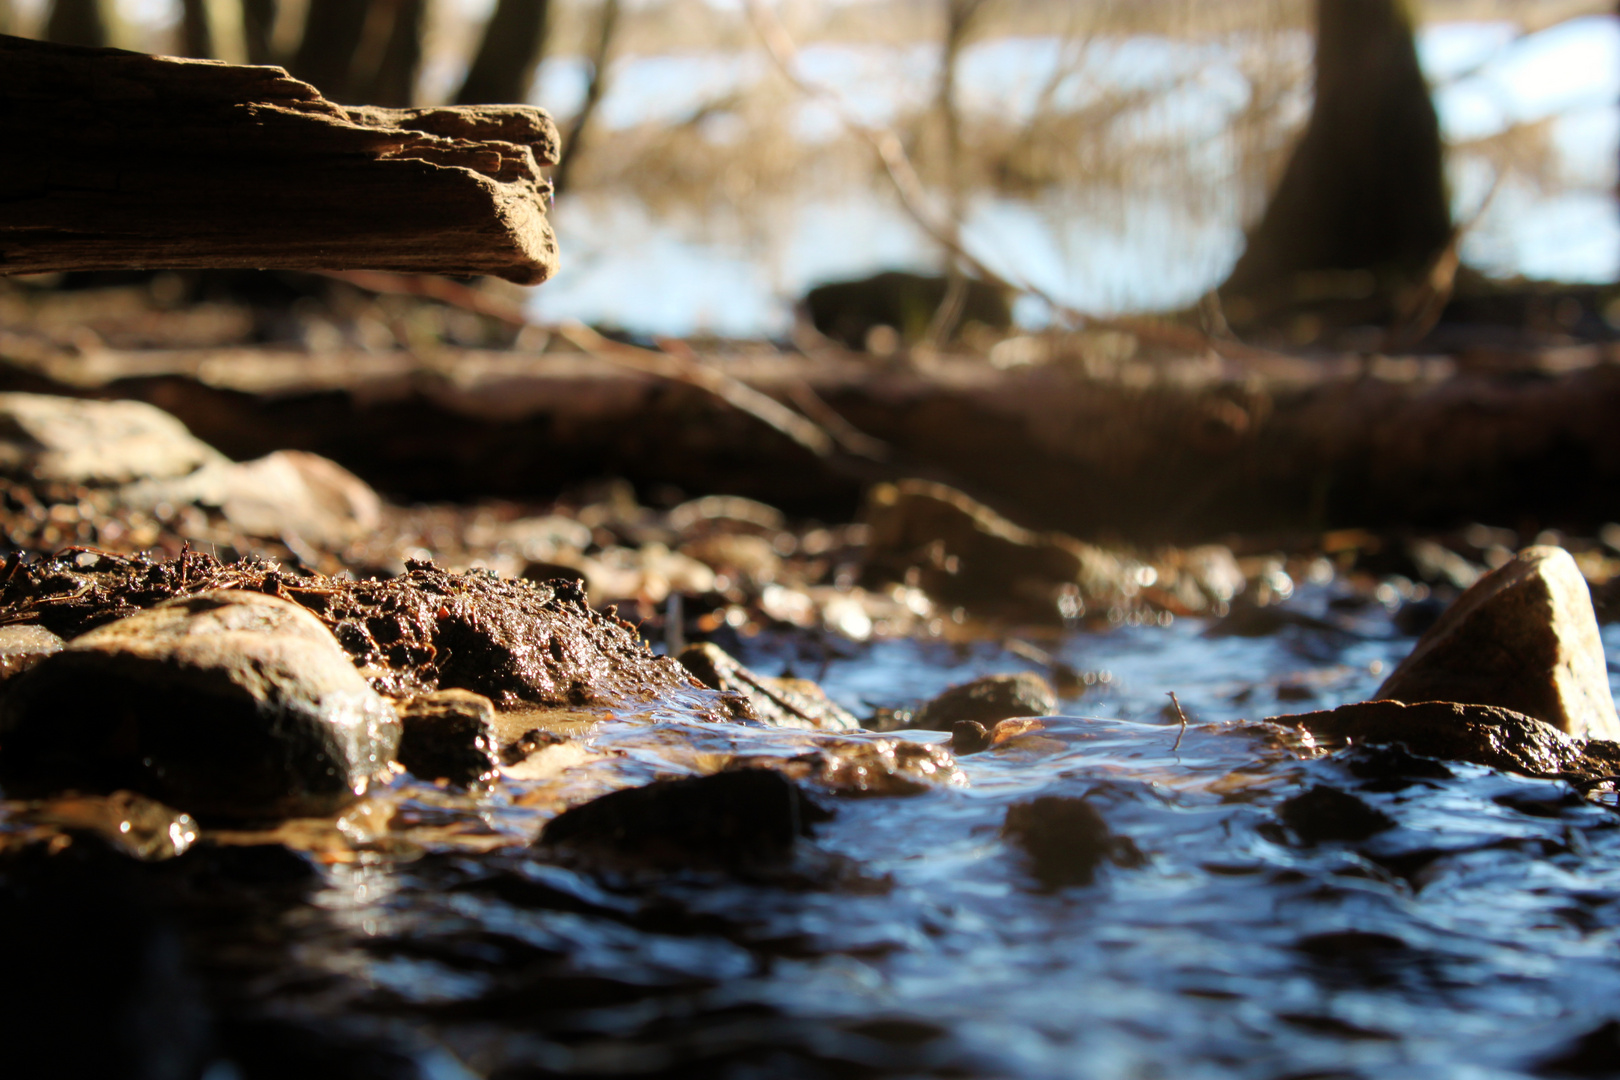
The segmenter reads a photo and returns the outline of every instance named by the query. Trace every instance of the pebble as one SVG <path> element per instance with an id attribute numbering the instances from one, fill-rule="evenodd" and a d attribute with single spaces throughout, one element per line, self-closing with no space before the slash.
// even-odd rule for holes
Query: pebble
<path id="1" fill-rule="evenodd" d="M 14 796 L 70 789 L 98 791 L 130 789 L 205 819 L 260 820 L 326 814 L 354 800 L 392 760 L 401 728 L 392 708 L 370 687 L 320 620 L 296 604 L 254 592 L 217 590 L 171 600 L 82 634 L 8 684 L 0 701 L 0 782 Z"/>
<path id="2" fill-rule="evenodd" d="M 437 691 L 414 698 L 400 709 L 401 733 L 397 756 L 400 763 L 417 778 L 429 781 L 444 780 L 462 787 L 489 782 L 496 776 L 501 762 L 493 729 L 495 707 L 488 697 L 465 690 L 449 689 Z"/>
<path id="3" fill-rule="evenodd" d="M 915 729 L 950 731 L 961 721 L 973 721 L 989 728 L 1002 720 L 1014 717 L 1052 715 L 1058 708 L 1057 694 L 1046 680 L 1032 671 L 1013 674 L 993 674 L 951 687 L 919 709 L 910 725 Z"/>

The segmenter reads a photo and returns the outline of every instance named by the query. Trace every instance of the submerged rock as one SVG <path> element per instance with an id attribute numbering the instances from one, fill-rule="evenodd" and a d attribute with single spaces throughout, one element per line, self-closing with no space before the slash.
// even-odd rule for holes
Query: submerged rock
<path id="1" fill-rule="evenodd" d="M 1101 814 L 1082 797 L 1047 795 L 1009 807 L 1003 824 L 1003 835 L 1023 848 L 1030 858 L 1032 874 L 1047 888 L 1090 884 L 1098 868 L 1106 861 L 1128 867 L 1142 864 L 1143 856 L 1132 840 L 1112 834 Z"/>
<path id="2" fill-rule="evenodd" d="M 1002 720 L 1016 717 L 1052 715 L 1058 708 L 1057 694 L 1046 680 L 1033 672 L 988 675 L 950 688 L 927 703 L 915 714 L 911 726 L 918 729 L 952 731 L 957 724 L 966 721 L 976 722 L 989 729 Z"/>
<path id="3" fill-rule="evenodd" d="M 714 869 L 741 871 L 779 866 L 790 860 L 799 838 L 811 836 L 811 824 L 831 816 L 802 795 L 795 783 L 772 769 L 748 768 L 692 778 L 663 781 L 610 793 L 562 813 L 546 825 L 537 843 L 543 847 L 650 869 Z"/>
<path id="4" fill-rule="evenodd" d="M 756 674 L 713 643 L 697 643 L 681 651 L 679 662 L 705 685 L 724 694 L 739 696 L 746 700 L 755 718 L 772 727 L 844 732 L 857 731 L 860 725 L 856 718 L 827 697 L 820 687 L 807 680 L 767 677 Z"/>
<path id="5" fill-rule="evenodd" d="M 0 781 L 11 795 L 72 789 L 102 791 L 129 788 L 199 816 L 255 819 L 328 812 L 354 799 L 392 759 L 400 730 L 392 708 L 372 690 L 319 620 L 293 603 L 257 593 L 219 590 L 176 599 L 86 633 L 8 684 L 0 706 Z"/>
<path id="6" fill-rule="evenodd" d="M 442 780 L 462 786 L 486 782 L 496 777 L 501 761 L 493 729 L 495 713 L 493 703 L 484 696 L 463 690 L 450 689 L 437 691 L 411 700 L 400 709 L 401 734 L 397 756 L 400 763 L 420 780 Z"/>
<path id="7" fill-rule="evenodd" d="M 1561 548 L 1540 546 L 1524 549 L 1516 558 L 1479 580 L 1440 617 L 1378 690 L 1375 698 L 1409 703 L 1452 702 L 1493 706 L 1533 717 L 1573 736 L 1620 740 L 1620 722 L 1611 693 L 1602 643 L 1587 586 L 1573 558 Z"/>
<path id="8" fill-rule="evenodd" d="M 1393 819 L 1352 794 L 1332 787 L 1316 785 L 1282 803 L 1278 809 L 1279 816 L 1300 840 L 1309 843 L 1332 841 L 1360 841 L 1394 826 Z"/>

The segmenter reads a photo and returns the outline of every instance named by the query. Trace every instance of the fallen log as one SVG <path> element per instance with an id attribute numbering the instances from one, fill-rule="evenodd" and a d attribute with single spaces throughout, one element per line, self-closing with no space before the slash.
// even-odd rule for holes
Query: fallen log
<path id="1" fill-rule="evenodd" d="M 463 275 L 487 274 L 535 285 L 556 270 L 556 242 L 545 215 L 551 188 L 539 167 L 558 162 L 559 134 L 545 111 L 524 105 L 398 109 L 339 106 L 277 67 L 245 66 L 58 45 L 0 35 L 0 180 L 0 274 L 96 269 L 191 268 L 373 269 Z"/>

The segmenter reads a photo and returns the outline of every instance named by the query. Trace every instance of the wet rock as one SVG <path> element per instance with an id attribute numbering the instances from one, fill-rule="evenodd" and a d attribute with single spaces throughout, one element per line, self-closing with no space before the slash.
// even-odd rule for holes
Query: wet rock
<path id="1" fill-rule="evenodd" d="M 222 454 L 193 436 L 178 419 L 149 404 L 132 401 L 96 401 L 23 393 L 0 393 L 0 472 L 25 480 L 96 486 L 121 485 L 144 479 L 170 479 L 190 474 L 206 465 L 230 464 Z"/>
<path id="2" fill-rule="evenodd" d="M 1466 761 L 1499 769 L 1538 776 L 1591 771 L 1598 763 L 1588 761 L 1591 748 L 1605 744 L 1587 744 L 1527 715 L 1492 706 L 1438 702 L 1412 704 L 1383 700 L 1347 704 L 1336 709 L 1268 718 L 1270 722 L 1301 727 L 1328 744 L 1358 743 L 1401 744 L 1412 753 L 1444 760 Z"/>
<path id="3" fill-rule="evenodd" d="M 127 856 L 144 861 L 159 861 L 186 854 L 198 837 L 198 825 L 191 816 L 156 801 L 128 791 L 118 791 L 105 796 L 70 796 L 42 801 L 16 813 L 12 820 L 64 831 L 93 833 L 113 849 Z"/>
<path id="4" fill-rule="evenodd" d="M 256 593 L 220 590 L 177 599 L 86 633 L 8 684 L 0 706 L 0 781 L 13 795 L 73 788 L 103 792 L 126 787 L 202 817 L 258 819 L 329 812 L 353 800 L 392 759 L 400 728 L 391 707 L 370 688 L 319 620 L 293 603 Z"/>
<path id="5" fill-rule="evenodd" d="M 1327 786 L 1317 785 L 1279 805 L 1278 815 L 1300 840 L 1309 843 L 1332 841 L 1360 841 L 1394 826 L 1393 820 L 1355 795 Z"/>
<path id="6" fill-rule="evenodd" d="M 982 722 L 971 720 L 959 720 L 952 725 L 950 746 L 953 753 L 959 756 L 983 751 L 993 745 L 990 731 Z"/>
<path id="7" fill-rule="evenodd" d="M 168 892 L 142 864 L 121 853 L 90 831 L 0 856 L 0 949 L 8 979 L 5 1009 L 0 1009 L 0 1036 L 7 1048 L 7 1077 L 136 1078 L 143 1080 L 188 1080 L 205 1075 L 212 1059 L 213 1024 L 207 987 L 190 966 L 183 918 L 173 909 Z"/>
<path id="8" fill-rule="evenodd" d="M 751 760 L 778 770 L 791 779 L 802 780 L 847 796 L 911 796 L 944 787 L 963 786 L 968 782 L 949 751 L 944 746 L 888 738 L 844 738 L 823 736 L 817 739 L 815 749 L 787 758 L 755 758 Z"/>
<path id="9" fill-rule="evenodd" d="M 567 741 L 565 737 L 555 732 L 538 729 L 529 729 L 500 750 L 499 759 L 501 764 L 509 767 L 517 765 L 535 753 L 548 747 L 559 745 Z"/>
<path id="10" fill-rule="evenodd" d="M 747 701 L 754 718 L 773 727 L 846 732 L 859 730 L 859 722 L 854 716 L 826 697 L 820 687 L 806 680 L 774 678 L 757 675 L 714 644 L 705 642 L 688 646 L 679 656 L 680 663 L 705 685 L 714 690 L 741 697 Z"/>
<path id="11" fill-rule="evenodd" d="M 911 726 L 918 729 L 949 731 L 960 721 L 973 721 L 990 728 L 1002 720 L 1014 717 L 1051 715 L 1056 712 L 1058 704 L 1056 693 L 1045 679 L 1031 671 L 1021 673 L 988 675 L 950 688 L 927 703 L 916 713 Z"/>
<path id="12" fill-rule="evenodd" d="M 543 847 L 654 869 L 714 869 L 741 871 L 781 866 L 791 859 L 797 841 L 811 835 L 811 824 L 830 816 L 805 797 L 793 782 L 774 770 L 749 768 L 693 778 L 664 781 L 610 793 L 561 814 L 546 825 L 537 844 Z"/>
<path id="13" fill-rule="evenodd" d="M 1108 552 L 1058 533 L 1038 533 L 1018 526 L 961 492 L 934 482 L 907 480 L 896 484 L 876 484 L 869 493 L 864 515 L 871 531 L 862 581 L 869 587 L 892 581 L 909 582 L 947 603 L 986 608 L 1028 610 L 1032 615 L 1080 614 L 1079 598 L 1116 597 L 1123 593 L 1123 564 Z"/>
<path id="14" fill-rule="evenodd" d="M 1106 862 L 1128 867 L 1142 864 L 1143 856 L 1132 840 L 1112 834 L 1101 814 L 1082 797 L 1048 795 L 1009 807 L 1003 824 L 1003 835 L 1023 848 L 1029 857 L 1033 874 L 1047 888 L 1090 884 L 1098 868 Z"/>
<path id="15" fill-rule="evenodd" d="M 0 683 L 33 666 L 45 657 L 61 650 L 64 644 L 63 639 L 39 626 L 27 625 L 0 626 Z"/>
<path id="16" fill-rule="evenodd" d="M 1459 598 L 1424 636 L 1379 689 L 1376 698 L 1409 703 L 1444 701 L 1494 706 L 1531 716 L 1571 735 L 1620 740 L 1620 723 L 1609 686 L 1605 658 L 1588 588 L 1573 558 L 1561 548 L 1531 547 L 1483 578 Z"/>
<path id="17" fill-rule="evenodd" d="M 418 778 L 431 781 L 442 779 L 461 786 L 487 782 L 496 775 L 500 760 L 492 727 L 495 714 L 493 703 L 487 697 L 464 690 L 453 689 L 439 691 L 410 700 L 400 710 L 401 733 L 397 756 L 400 763 Z"/>

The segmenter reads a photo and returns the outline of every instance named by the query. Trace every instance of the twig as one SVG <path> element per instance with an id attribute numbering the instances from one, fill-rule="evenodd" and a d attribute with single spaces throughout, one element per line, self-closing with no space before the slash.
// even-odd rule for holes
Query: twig
<path id="1" fill-rule="evenodd" d="M 640 348 L 611 340 L 577 321 L 566 321 L 557 326 L 557 333 L 591 356 L 641 372 L 688 383 L 710 392 L 733 407 L 755 417 L 793 440 L 818 457 L 830 457 L 836 449 L 835 439 L 820 426 L 765 394 L 695 359 Z"/>
<path id="2" fill-rule="evenodd" d="M 1176 713 L 1180 721 L 1180 729 L 1172 748 L 1173 753 L 1177 751 L 1188 726 L 1188 717 L 1181 707 L 1175 691 L 1167 692 Z"/>
<path id="3" fill-rule="evenodd" d="M 1454 226 L 1444 247 L 1435 255 L 1421 283 L 1414 291 L 1385 334 L 1383 352 L 1390 353 L 1403 351 L 1418 343 L 1432 331 L 1453 295 L 1457 273 L 1460 267 L 1460 246 L 1463 239 L 1480 221 L 1492 203 L 1504 179 L 1504 173 L 1498 170 L 1482 199 L 1470 217 Z"/>

